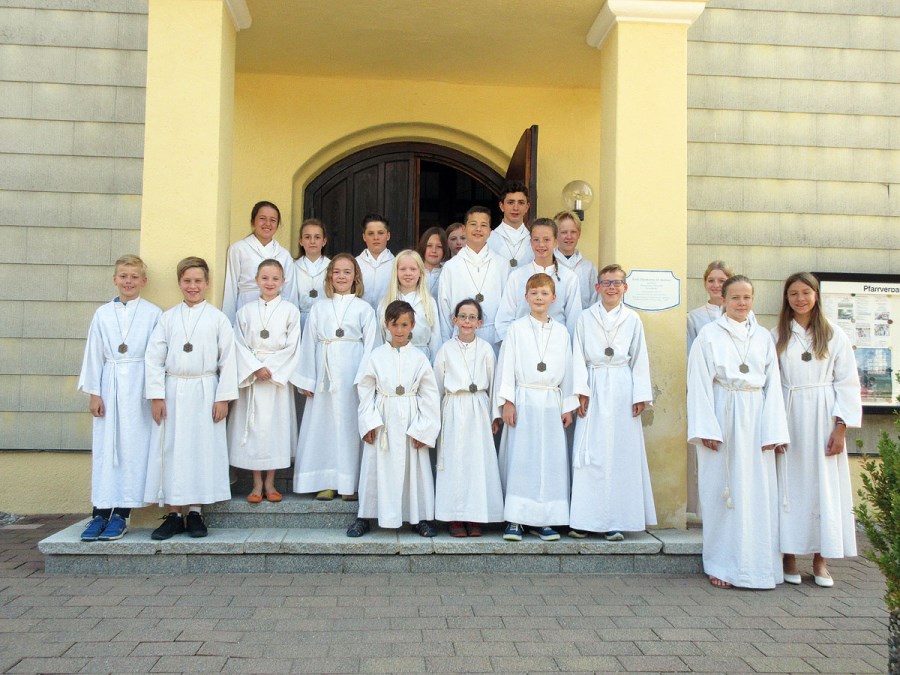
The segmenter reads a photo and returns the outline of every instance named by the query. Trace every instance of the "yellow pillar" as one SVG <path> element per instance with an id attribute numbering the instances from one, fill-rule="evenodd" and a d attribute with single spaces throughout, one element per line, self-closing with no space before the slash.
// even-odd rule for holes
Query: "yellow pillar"
<path id="1" fill-rule="evenodd" d="M 687 29 L 705 7 L 705 0 L 607 0 L 588 35 L 588 43 L 601 50 L 601 182 L 599 195 L 601 212 L 600 263 L 617 262 L 627 269 L 671 270 L 682 282 L 681 305 L 668 311 L 640 313 L 646 330 L 656 400 L 654 412 L 643 421 L 659 526 L 683 528 L 686 524 L 686 368 L 685 287 L 687 267 L 686 204 Z"/>
<path id="2" fill-rule="evenodd" d="M 205 258 L 213 271 L 208 299 L 218 306 L 221 300 L 226 248 L 229 242 L 235 51 L 236 31 L 249 26 L 250 17 L 244 0 L 149 0 L 146 106 L 141 235 L 141 254 L 152 272 L 146 296 L 166 309 L 180 300 L 175 273 L 177 261 L 193 254 Z"/>

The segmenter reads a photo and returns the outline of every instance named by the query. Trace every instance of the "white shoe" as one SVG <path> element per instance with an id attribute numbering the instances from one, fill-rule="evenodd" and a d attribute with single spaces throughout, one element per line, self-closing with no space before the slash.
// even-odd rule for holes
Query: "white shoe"
<path id="1" fill-rule="evenodd" d="M 796 585 L 800 585 L 802 582 L 801 576 L 799 573 L 793 574 L 783 573 L 784 582 L 789 584 Z"/>
<path id="2" fill-rule="evenodd" d="M 821 587 L 829 588 L 834 586 L 834 580 L 830 575 L 826 576 L 822 576 L 814 575 L 815 584 Z"/>

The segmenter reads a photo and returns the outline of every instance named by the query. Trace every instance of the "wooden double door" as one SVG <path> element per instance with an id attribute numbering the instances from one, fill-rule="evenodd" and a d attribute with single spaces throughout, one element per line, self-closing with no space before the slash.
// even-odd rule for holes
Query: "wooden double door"
<path id="1" fill-rule="evenodd" d="M 524 132 L 505 176 L 478 160 L 455 149 L 429 143 L 411 142 L 386 143 L 357 152 L 333 164 L 311 181 L 304 193 L 304 218 L 317 217 L 325 223 L 329 233 L 328 254 L 349 250 L 356 255 L 362 251 L 361 220 L 368 213 L 380 213 L 389 220 L 392 235 L 389 248 L 394 251 L 415 247 L 420 233 L 431 226 L 446 226 L 463 218 L 466 211 L 473 205 L 482 205 L 492 209 L 492 224 L 500 223 L 499 194 L 505 179 L 524 180 L 529 186 L 533 214 L 537 199 L 536 170 L 537 126 Z"/>

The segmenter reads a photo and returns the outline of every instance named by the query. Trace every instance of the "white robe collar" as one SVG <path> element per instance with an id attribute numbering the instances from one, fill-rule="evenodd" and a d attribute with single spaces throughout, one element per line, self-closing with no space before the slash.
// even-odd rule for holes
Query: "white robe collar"
<path id="1" fill-rule="evenodd" d="M 377 258 L 371 254 L 371 253 L 367 247 L 358 257 L 373 267 L 376 268 L 394 259 L 393 253 L 387 248 L 379 254 Z"/>
<path id="2" fill-rule="evenodd" d="M 616 307 L 609 311 L 606 310 L 602 303 L 598 301 L 595 306 L 599 320 L 605 329 L 611 330 L 624 321 L 626 314 L 623 310 L 624 305 L 621 301 Z"/>
<path id="3" fill-rule="evenodd" d="M 464 261 L 477 267 L 479 267 L 490 262 L 491 254 L 490 248 L 485 244 L 480 252 L 476 252 L 467 245 L 457 255 L 462 257 Z"/>
<path id="4" fill-rule="evenodd" d="M 329 257 L 322 255 L 315 261 L 310 261 L 305 255 L 296 261 L 298 267 L 304 272 L 313 277 L 320 275 L 327 267 L 330 261 Z"/>
<path id="5" fill-rule="evenodd" d="M 755 332 L 757 325 L 754 314 L 750 313 L 744 322 L 738 322 L 732 319 L 723 313 L 716 321 L 719 325 L 731 335 L 735 339 L 743 341 L 747 340 Z"/>
<path id="6" fill-rule="evenodd" d="M 558 248 L 553 252 L 559 263 L 573 270 L 584 259 L 580 252 L 576 249 L 572 256 L 567 258 Z"/>
<path id="7" fill-rule="evenodd" d="M 494 230 L 494 232 L 508 241 L 513 244 L 517 244 L 531 236 L 524 224 L 517 228 L 513 227 L 504 221 L 501 221 L 500 225 Z"/>
<path id="8" fill-rule="evenodd" d="M 264 246 L 256 236 L 257 235 L 251 233 L 244 241 L 248 244 L 250 248 L 264 259 L 273 258 L 279 253 L 280 246 L 274 238 L 267 244 Z"/>

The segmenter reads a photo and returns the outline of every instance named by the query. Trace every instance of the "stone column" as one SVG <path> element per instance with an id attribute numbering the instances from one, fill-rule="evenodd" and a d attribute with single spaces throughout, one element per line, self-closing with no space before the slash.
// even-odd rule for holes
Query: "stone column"
<path id="1" fill-rule="evenodd" d="M 601 51 L 601 182 L 599 193 L 601 216 L 600 248 L 603 262 L 615 261 L 627 269 L 671 270 L 682 282 L 681 305 L 668 311 L 641 313 L 647 336 L 656 401 L 652 414 L 645 413 L 644 427 L 659 527 L 686 527 L 686 315 L 684 282 L 687 270 L 687 167 L 686 163 L 687 141 L 687 30 L 705 8 L 705 0 L 607 0 L 588 34 L 588 43 Z"/>

